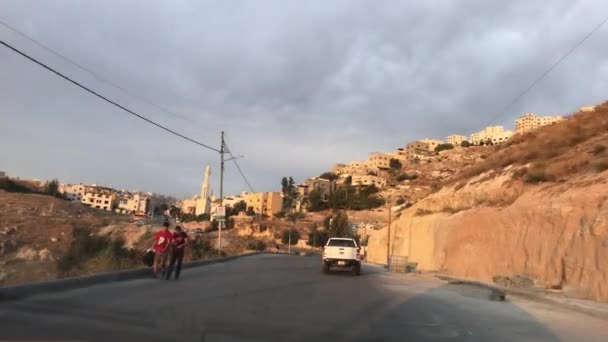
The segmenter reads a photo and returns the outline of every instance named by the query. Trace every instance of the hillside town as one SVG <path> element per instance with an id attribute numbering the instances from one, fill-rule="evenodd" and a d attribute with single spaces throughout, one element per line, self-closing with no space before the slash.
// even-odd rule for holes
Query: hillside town
<path id="1" fill-rule="evenodd" d="M 542 116 L 532 113 L 526 113 L 515 120 L 515 131 L 507 130 L 502 126 L 489 126 L 468 136 L 456 134 L 447 136 L 445 140 L 426 138 L 410 142 L 403 147 L 391 152 L 372 152 L 366 160 L 334 164 L 326 175 L 310 177 L 295 185 L 289 201 L 285 201 L 286 191 L 252 193 L 248 192 L 226 196 L 222 199 L 215 197 L 211 188 L 211 168 L 207 166 L 204 172 L 199 195 L 170 204 L 180 209 L 178 213 L 188 215 L 192 218 L 203 217 L 213 221 L 217 207 L 237 208 L 251 215 L 271 218 L 282 213 L 304 213 L 310 210 L 310 195 L 319 196 L 322 202 L 328 202 L 332 193 L 347 186 L 372 186 L 379 190 L 386 188 L 391 178 L 390 169 L 405 169 L 408 165 L 424 163 L 436 155 L 438 151 L 456 148 L 466 148 L 470 146 L 487 146 L 505 143 L 514 136 L 532 132 L 541 127 L 553 124 L 564 120 L 564 116 Z M 151 201 L 154 194 L 136 191 L 118 190 L 113 188 L 94 184 L 62 184 L 57 188 L 68 200 L 78 202 L 92 208 L 139 216 L 151 215 L 155 205 Z M 593 106 L 579 108 L 581 112 L 593 111 Z M 168 209 L 158 213 L 158 207 L 156 213 L 170 215 Z"/>

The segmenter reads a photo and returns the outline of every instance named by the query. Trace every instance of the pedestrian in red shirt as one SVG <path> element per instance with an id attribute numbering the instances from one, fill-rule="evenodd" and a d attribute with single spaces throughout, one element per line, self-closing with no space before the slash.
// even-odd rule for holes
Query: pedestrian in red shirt
<path id="1" fill-rule="evenodd" d="M 187 243 L 187 235 L 180 226 L 176 226 L 172 238 L 172 244 L 170 261 L 166 279 L 169 280 L 171 276 L 175 263 L 177 262 L 176 268 L 175 279 L 177 280 L 179 277 L 184 256 L 185 247 Z"/>
<path id="2" fill-rule="evenodd" d="M 155 251 L 155 255 L 153 267 L 154 273 L 156 277 L 162 277 L 166 267 L 167 259 L 170 249 L 171 242 L 172 238 L 172 234 L 169 230 L 169 222 L 165 222 L 163 225 L 163 229 L 155 233 L 153 250 Z"/>

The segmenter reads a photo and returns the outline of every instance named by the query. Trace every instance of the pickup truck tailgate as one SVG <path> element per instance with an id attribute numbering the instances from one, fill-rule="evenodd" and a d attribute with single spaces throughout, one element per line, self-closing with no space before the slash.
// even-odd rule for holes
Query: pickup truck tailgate
<path id="1" fill-rule="evenodd" d="M 357 259 L 357 249 L 354 247 L 342 247 L 326 246 L 324 253 L 324 258 L 329 259 Z"/>

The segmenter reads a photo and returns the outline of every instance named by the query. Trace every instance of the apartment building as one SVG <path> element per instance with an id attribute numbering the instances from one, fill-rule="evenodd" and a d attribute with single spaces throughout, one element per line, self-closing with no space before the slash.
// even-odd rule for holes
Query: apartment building
<path id="1" fill-rule="evenodd" d="M 116 202 L 117 194 L 115 190 L 111 188 L 94 185 L 85 185 L 83 190 L 83 194 L 81 199 L 81 203 L 90 207 L 104 210 L 111 211 Z"/>
<path id="2" fill-rule="evenodd" d="M 6 173 L 4 171 L 0 171 L 0 178 L 6 178 Z"/>
<path id="3" fill-rule="evenodd" d="M 180 203 L 180 208 L 182 213 L 187 214 L 193 214 L 193 216 L 196 212 L 197 200 L 196 196 L 195 198 L 182 200 Z"/>
<path id="4" fill-rule="evenodd" d="M 389 154 L 392 158 L 396 159 L 402 162 L 404 162 L 408 160 L 406 150 L 403 148 L 398 148 L 396 151 Z"/>
<path id="5" fill-rule="evenodd" d="M 533 113 L 526 113 L 515 120 L 516 133 L 521 134 L 531 132 L 543 126 L 549 125 L 564 120 L 564 118 L 560 116 L 539 116 Z"/>
<path id="6" fill-rule="evenodd" d="M 337 164 L 332 167 L 332 172 L 336 174 L 341 177 L 344 177 L 356 175 L 365 175 L 371 172 L 376 173 L 378 170 L 378 168 L 369 164 L 367 161 L 353 161 L 346 164 Z"/>
<path id="7" fill-rule="evenodd" d="M 447 143 L 452 145 L 456 147 L 457 146 L 461 146 L 461 144 L 463 141 L 467 141 L 467 137 L 463 135 L 459 135 L 456 134 L 452 135 L 451 135 L 446 138 Z"/>
<path id="8" fill-rule="evenodd" d="M 375 152 L 370 154 L 366 163 L 367 166 L 371 169 L 381 170 L 384 169 L 389 169 L 390 167 L 390 161 L 393 157 L 391 155 L 386 153 Z"/>
<path id="9" fill-rule="evenodd" d="M 483 142 L 484 144 L 490 141 L 494 144 L 498 144 L 504 142 L 508 140 L 512 137 L 513 133 L 512 131 L 505 131 L 503 126 L 487 126 L 484 130 L 471 134 L 470 142 L 474 145 L 479 145 Z"/>
<path id="10" fill-rule="evenodd" d="M 406 152 L 408 160 L 423 159 L 433 155 L 435 155 L 435 149 L 438 145 L 443 144 L 443 141 L 434 139 L 428 138 L 408 143 L 406 146 Z"/>
<path id="11" fill-rule="evenodd" d="M 584 106 L 578 109 L 580 110 L 577 111 L 584 112 L 591 112 L 595 111 L 595 106 Z"/>
<path id="12" fill-rule="evenodd" d="M 361 176 L 352 176 L 352 185 L 361 185 L 366 186 L 373 185 L 380 189 L 385 187 L 387 183 L 386 179 L 382 177 L 369 175 L 365 175 Z"/>
<path id="13" fill-rule="evenodd" d="M 244 193 L 243 196 L 245 201 L 247 205 L 247 210 L 251 209 L 254 213 L 264 215 L 271 217 L 273 216 L 282 210 L 282 192 L 264 192 L 262 193 Z"/>
<path id="14" fill-rule="evenodd" d="M 245 201 L 245 199 L 244 195 L 240 195 L 238 196 L 232 196 L 224 197 L 222 203 L 223 201 L 223 205 L 229 207 L 233 207 L 238 203 L 242 201 Z"/>
<path id="15" fill-rule="evenodd" d="M 135 193 L 123 192 L 119 194 L 118 198 L 116 211 L 122 213 L 126 214 L 141 215 L 145 215 L 149 213 L 150 207 L 150 202 L 151 196 L 147 194 L 139 193 Z"/>
<path id="16" fill-rule="evenodd" d="M 58 188 L 58 191 L 63 194 L 65 198 L 71 201 L 74 201 L 81 202 L 84 195 L 84 189 L 85 185 L 81 184 L 60 184 Z"/>

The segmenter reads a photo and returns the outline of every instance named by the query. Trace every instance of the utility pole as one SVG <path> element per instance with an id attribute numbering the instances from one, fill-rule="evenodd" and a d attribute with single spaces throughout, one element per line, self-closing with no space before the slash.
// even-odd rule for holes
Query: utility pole
<path id="1" fill-rule="evenodd" d="M 289 229 L 288 232 L 289 233 L 288 236 L 288 254 L 292 254 L 290 253 L 291 245 L 291 229 Z"/>
<path id="2" fill-rule="evenodd" d="M 221 134 L 220 157 L 221 155 L 220 174 L 220 207 L 223 206 L 223 187 L 224 165 L 225 144 L 224 139 L 224 131 L 222 131 Z M 222 227 L 225 221 L 220 220 L 218 223 L 218 253 L 221 258 L 221 250 L 222 246 L 221 241 L 221 237 Z M 225 220 L 225 216 L 223 219 Z"/>
<path id="3" fill-rule="evenodd" d="M 390 250 L 391 230 L 391 218 L 392 220 L 391 214 L 392 210 L 391 209 L 391 197 L 389 194 L 388 203 L 388 221 L 387 240 L 387 265 L 390 270 Z"/>

